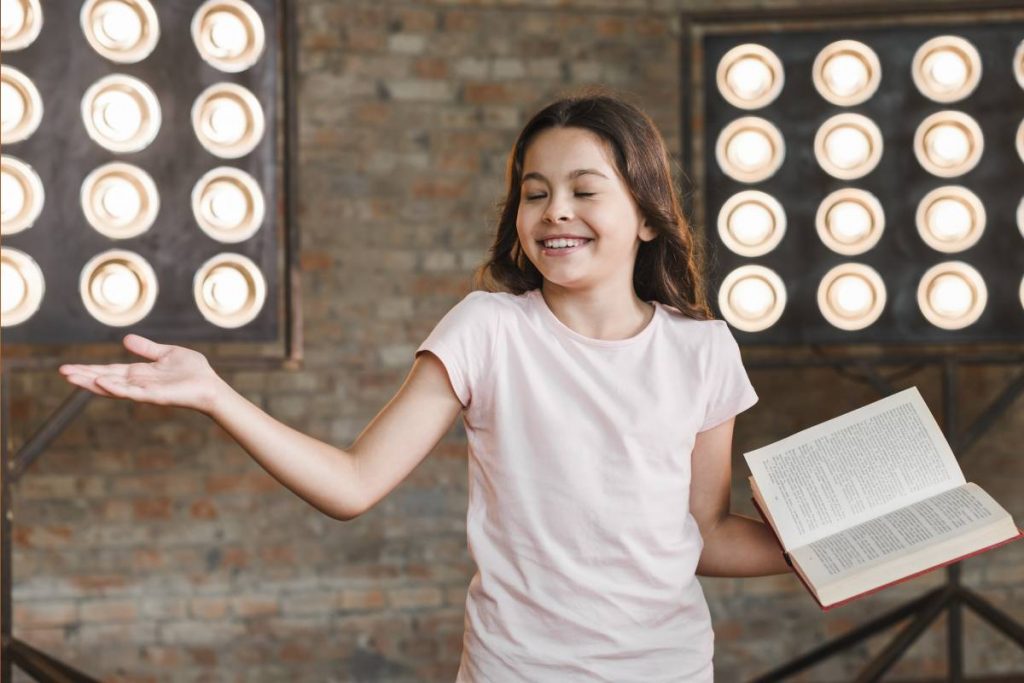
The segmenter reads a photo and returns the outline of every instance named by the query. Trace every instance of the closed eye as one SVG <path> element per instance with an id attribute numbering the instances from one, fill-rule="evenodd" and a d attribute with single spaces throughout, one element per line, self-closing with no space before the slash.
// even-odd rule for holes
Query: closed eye
<path id="1" fill-rule="evenodd" d="M 525 199 L 528 201 L 545 198 L 547 196 L 544 194 L 538 194 L 536 195 L 526 195 Z M 578 197 L 588 197 L 593 196 L 597 193 L 589 192 L 578 192 L 573 194 Z"/>

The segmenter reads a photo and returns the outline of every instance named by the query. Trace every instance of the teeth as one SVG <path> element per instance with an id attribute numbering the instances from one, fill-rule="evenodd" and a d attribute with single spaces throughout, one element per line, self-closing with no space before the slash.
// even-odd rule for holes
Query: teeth
<path id="1" fill-rule="evenodd" d="M 574 247 L 583 244 L 586 240 L 578 239 L 572 239 L 558 238 L 560 239 L 547 240 L 543 243 L 546 248 L 561 248 Z"/>

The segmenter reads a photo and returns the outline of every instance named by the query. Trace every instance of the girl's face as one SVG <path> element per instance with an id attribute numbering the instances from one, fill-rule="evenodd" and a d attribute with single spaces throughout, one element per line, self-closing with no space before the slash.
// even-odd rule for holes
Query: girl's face
<path id="1" fill-rule="evenodd" d="M 521 194 L 516 223 L 519 240 L 527 256 L 549 283 L 573 289 L 622 285 L 632 290 L 633 269 L 640 240 L 647 241 L 654 238 L 655 232 L 646 225 L 633 197 L 616 168 L 610 148 L 600 137 L 586 129 L 558 127 L 544 130 L 533 139 L 525 153 Z M 554 237 L 573 239 L 567 243 L 544 243 Z"/>

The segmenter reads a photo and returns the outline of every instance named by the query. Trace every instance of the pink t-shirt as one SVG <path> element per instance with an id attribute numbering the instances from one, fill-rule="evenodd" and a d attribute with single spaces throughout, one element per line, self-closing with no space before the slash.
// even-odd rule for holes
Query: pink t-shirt
<path id="1" fill-rule="evenodd" d="M 430 351 L 439 357 L 461 402 L 468 443 L 468 548 L 479 569 L 470 582 L 466 605 L 464 643 L 457 683 L 488 683 L 712 681 L 713 634 L 708 607 L 694 572 L 704 543 L 689 508 L 691 454 L 696 434 L 730 418 L 757 402 L 732 334 L 723 321 L 695 321 L 655 301 L 655 316 L 639 334 L 623 340 L 597 340 L 576 333 L 556 318 L 537 289 L 522 295 L 473 291 L 447 313 L 416 352 Z"/>

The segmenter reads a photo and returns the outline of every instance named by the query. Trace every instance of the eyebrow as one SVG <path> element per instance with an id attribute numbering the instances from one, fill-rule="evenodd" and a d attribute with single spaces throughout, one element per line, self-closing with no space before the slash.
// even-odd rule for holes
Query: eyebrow
<path id="1" fill-rule="evenodd" d="M 567 174 L 567 179 L 573 179 L 584 175 L 591 174 L 599 176 L 603 178 L 608 179 L 604 174 L 594 169 L 577 169 Z M 523 176 L 522 180 L 524 183 L 528 180 L 532 179 L 536 179 L 547 182 L 547 179 L 541 174 L 537 172 L 532 172 Z"/>

